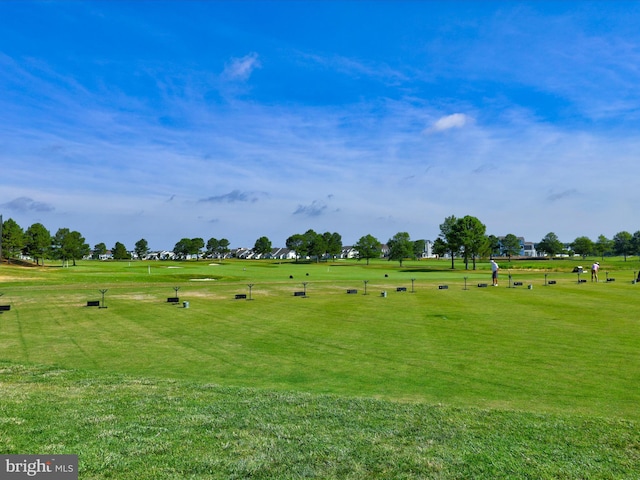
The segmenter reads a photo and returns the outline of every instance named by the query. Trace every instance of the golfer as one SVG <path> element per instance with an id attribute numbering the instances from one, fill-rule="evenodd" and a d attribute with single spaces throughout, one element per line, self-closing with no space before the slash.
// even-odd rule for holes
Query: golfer
<path id="1" fill-rule="evenodd" d="M 595 282 L 598 282 L 598 272 L 600 265 L 599 267 L 599 262 L 595 262 L 591 267 L 591 281 L 593 282 L 595 278 Z"/>
<path id="2" fill-rule="evenodd" d="M 498 273 L 499 267 L 497 263 L 492 259 L 491 262 L 492 276 L 493 286 L 498 286 Z"/>

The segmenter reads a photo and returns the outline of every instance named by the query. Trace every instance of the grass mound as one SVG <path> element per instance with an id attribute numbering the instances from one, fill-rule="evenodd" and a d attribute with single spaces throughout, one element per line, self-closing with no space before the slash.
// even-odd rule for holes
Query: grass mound
<path id="1" fill-rule="evenodd" d="M 539 414 L 493 409 L 457 408 L 436 405 L 239 388 L 174 380 L 152 379 L 2 362 L 0 366 L 3 399 L 0 405 L 0 443 L 3 453 L 79 454 L 81 479 L 234 479 L 335 478 L 350 479 L 475 478 L 634 478 L 640 470 L 640 436 L 635 422 L 569 415 Z"/>

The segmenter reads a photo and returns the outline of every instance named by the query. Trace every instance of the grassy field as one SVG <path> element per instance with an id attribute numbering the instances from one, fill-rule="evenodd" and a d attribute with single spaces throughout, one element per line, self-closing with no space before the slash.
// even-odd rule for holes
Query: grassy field
<path id="1" fill-rule="evenodd" d="M 477 271 L 451 270 L 448 261 L 364 264 L 352 261 L 312 264 L 254 262 L 81 262 L 76 268 L 0 266 L 0 304 L 12 305 L 0 318 L 0 359 L 4 361 L 1 422 L 10 428 L 0 438 L 4 453 L 81 453 L 82 478 L 633 478 L 640 469 L 640 440 L 636 426 L 640 416 L 640 330 L 637 305 L 640 285 L 631 284 L 640 264 L 635 259 L 604 259 L 600 283 L 578 283 L 573 266 L 588 266 L 594 260 L 502 261 L 500 287 L 478 288 L 478 283 L 490 283 L 488 264 L 480 263 Z M 141 459 L 128 458 L 137 449 L 149 454 L 161 475 L 144 471 Z M 105 288 L 105 308 L 86 307 L 88 300 L 101 300 L 100 290 Z M 180 304 L 166 303 L 174 295 L 177 286 Z M 251 295 L 252 301 L 234 299 L 237 293 Z M 74 416 L 73 426 L 63 426 L 66 415 Z M 306 291 L 306 297 L 294 297 L 294 291 Z"/>
<path id="2" fill-rule="evenodd" d="M 640 449 L 637 427 L 635 422 L 578 416 L 453 407 L 420 403 L 402 403 L 369 399 L 227 387 L 198 382 L 153 379 L 0 363 L 3 382 L 0 409 L 0 444 L 4 453 L 78 454 L 81 479 L 149 480 L 154 479 L 292 479 L 296 478 L 377 479 L 508 479 L 519 478 L 544 479 L 637 479 Z"/>

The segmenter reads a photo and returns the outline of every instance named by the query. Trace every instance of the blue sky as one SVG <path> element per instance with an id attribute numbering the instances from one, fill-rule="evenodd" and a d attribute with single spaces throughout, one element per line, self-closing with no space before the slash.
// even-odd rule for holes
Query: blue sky
<path id="1" fill-rule="evenodd" d="M 640 2 L 382 2 L 289 2 L 154 2 L 0 1 L 0 214 L 26 227 L 39 221 L 54 233 L 61 226 L 82 232 L 89 244 L 122 242 L 129 248 L 144 237 L 152 249 L 171 249 L 182 237 L 227 238 L 233 247 L 251 247 L 263 234 L 280 247 L 290 235 L 308 230 L 339 232 L 347 245 L 370 233 L 384 242 L 402 230 L 415 239 L 435 239 L 446 216 L 476 215 L 495 236 L 513 233 L 535 242 L 554 231 L 563 241 L 638 230 L 640 129 Z"/>

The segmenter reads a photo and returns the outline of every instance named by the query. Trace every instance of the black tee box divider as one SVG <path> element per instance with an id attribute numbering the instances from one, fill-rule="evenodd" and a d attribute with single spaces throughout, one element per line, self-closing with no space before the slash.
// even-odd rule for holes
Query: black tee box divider
<path id="1" fill-rule="evenodd" d="M 306 296 L 305 292 L 303 291 L 295 291 L 294 294 L 294 296 Z"/>
<path id="2" fill-rule="evenodd" d="M 398 292 L 406 292 L 407 290 L 407 288 L 405 287 L 397 287 L 396 290 Z"/>
<path id="3" fill-rule="evenodd" d="M 439 285 L 438 287 L 440 290 L 447 289 L 448 289 L 448 285 Z"/>
<path id="4" fill-rule="evenodd" d="M 11 307 L 10 305 L 0 305 L 0 312 L 3 311 L 10 311 Z"/>
<path id="5" fill-rule="evenodd" d="M 167 300 L 168 303 L 179 303 L 179 297 L 168 297 Z"/>
<path id="6" fill-rule="evenodd" d="M 87 301 L 87 307 L 99 307 L 100 305 L 100 301 Z"/>
<path id="7" fill-rule="evenodd" d="M 478 287 L 481 288 L 488 287 L 488 284 L 486 283 L 478 283 Z"/>
<path id="8" fill-rule="evenodd" d="M 236 294 L 235 297 L 235 299 L 246 299 L 247 297 L 247 295 L 245 294 Z"/>
<path id="9" fill-rule="evenodd" d="M 346 293 L 349 294 L 357 294 L 358 290 L 356 289 L 347 289 Z"/>

